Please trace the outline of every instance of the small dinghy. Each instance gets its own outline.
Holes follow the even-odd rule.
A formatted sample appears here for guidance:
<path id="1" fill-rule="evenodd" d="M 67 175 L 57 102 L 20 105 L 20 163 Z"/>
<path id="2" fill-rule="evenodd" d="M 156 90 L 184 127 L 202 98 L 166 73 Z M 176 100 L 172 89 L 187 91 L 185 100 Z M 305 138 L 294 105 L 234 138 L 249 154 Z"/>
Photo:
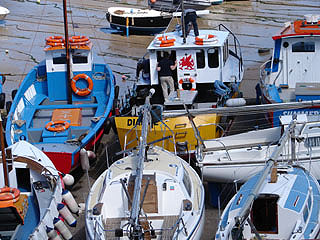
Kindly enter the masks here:
<path id="1" fill-rule="evenodd" d="M 142 111 L 142 131 L 138 148 L 129 155 L 115 162 L 96 180 L 89 193 L 86 204 L 86 229 L 87 239 L 110 239 L 118 237 L 120 239 L 200 239 L 204 222 L 204 189 L 201 181 L 196 172 L 183 160 L 172 153 L 147 143 L 148 122 L 152 121 L 148 96 Z"/>
<path id="2" fill-rule="evenodd" d="M 318 182 L 308 171 L 303 168 L 289 164 L 282 165 L 281 163 L 276 164 L 278 156 L 284 147 L 289 136 L 290 130 L 294 123 L 293 121 L 283 136 L 281 141 L 270 157 L 264 169 L 245 183 L 227 205 L 221 217 L 215 239 L 226 239 L 230 240 L 239 239 L 318 239 L 320 227 L 320 187 Z"/>

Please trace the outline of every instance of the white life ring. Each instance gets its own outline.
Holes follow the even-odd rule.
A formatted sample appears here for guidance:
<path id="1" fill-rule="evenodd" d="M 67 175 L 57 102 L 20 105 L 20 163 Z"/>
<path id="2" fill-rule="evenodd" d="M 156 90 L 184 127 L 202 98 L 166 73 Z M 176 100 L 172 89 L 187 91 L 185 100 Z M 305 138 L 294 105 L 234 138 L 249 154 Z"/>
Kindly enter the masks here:
<path id="1" fill-rule="evenodd" d="M 201 35 L 196 37 L 195 40 L 195 44 L 198 45 L 204 45 L 208 44 L 217 43 L 218 41 L 217 37 L 215 35 L 211 34 L 206 34 L 208 35 Z"/>
<path id="2" fill-rule="evenodd" d="M 174 46 L 176 39 L 174 37 L 166 36 L 160 36 L 162 37 L 158 37 L 154 42 L 154 45 L 160 47 L 165 47 Z"/>
<path id="3" fill-rule="evenodd" d="M 184 83 L 188 83 L 188 82 L 192 84 L 192 86 L 190 90 L 191 91 L 195 91 L 196 89 L 196 82 L 194 78 L 190 77 L 187 77 L 183 79 L 182 77 L 178 82 L 179 91 L 180 90 L 184 90 L 183 87 L 182 83 L 183 84 Z"/>

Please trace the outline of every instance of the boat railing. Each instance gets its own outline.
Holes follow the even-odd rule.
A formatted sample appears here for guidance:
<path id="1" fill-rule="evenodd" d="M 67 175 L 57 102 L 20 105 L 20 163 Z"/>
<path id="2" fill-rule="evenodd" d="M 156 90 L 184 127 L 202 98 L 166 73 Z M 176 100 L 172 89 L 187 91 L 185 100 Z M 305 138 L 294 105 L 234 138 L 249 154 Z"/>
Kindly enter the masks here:
<path id="1" fill-rule="evenodd" d="M 269 59 L 260 66 L 259 71 L 259 78 L 261 83 L 265 83 L 266 85 L 266 81 L 265 80 L 267 76 L 271 74 L 273 67 L 273 60 L 271 59 Z M 273 84 L 275 84 L 283 70 L 283 64 L 282 60 L 279 60 L 280 70 L 279 70 L 277 75 L 273 81 L 272 85 Z"/>

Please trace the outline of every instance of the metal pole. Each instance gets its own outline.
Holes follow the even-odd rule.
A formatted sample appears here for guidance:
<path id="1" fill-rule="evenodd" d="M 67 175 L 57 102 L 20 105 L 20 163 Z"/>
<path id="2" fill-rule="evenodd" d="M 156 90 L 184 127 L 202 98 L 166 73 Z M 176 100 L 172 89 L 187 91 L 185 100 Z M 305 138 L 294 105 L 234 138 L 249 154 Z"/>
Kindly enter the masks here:
<path id="1" fill-rule="evenodd" d="M 68 31 L 67 12 L 66 0 L 63 0 L 64 21 L 65 40 L 66 57 L 67 71 L 67 80 L 66 78 L 67 86 L 67 102 L 68 104 L 72 104 L 72 100 L 71 81 L 71 74 L 70 61 L 69 50 Z"/>
<path id="2" fill-rule="evenodd" d="M 181 6 L 182 10 L 181 15 L 182 13 L 181 18 L 182 29 L 183 37 L 183 43 L 186 43 L 186 37 L 185 26 L 184 11 L 184 2 L 185 1 L 181 0 Z"/>
<path id="3" fill-rule="evenodd" d="M 2 122 L 1 113 L 0 116 L 0 132 L 1 146 L 2 156 L 2 160 L 4 176 L 5 186 L 9 186 L 8 172 L 6 158 L 4 144 L 4 138 L 3 133 Z"/>

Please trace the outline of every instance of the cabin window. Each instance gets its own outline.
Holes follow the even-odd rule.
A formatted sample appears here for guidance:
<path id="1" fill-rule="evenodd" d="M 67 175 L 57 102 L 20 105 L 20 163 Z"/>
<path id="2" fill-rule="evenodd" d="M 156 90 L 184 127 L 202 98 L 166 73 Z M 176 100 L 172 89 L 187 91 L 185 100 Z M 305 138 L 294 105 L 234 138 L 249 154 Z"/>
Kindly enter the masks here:
<path id="1" fill-rule="evenodd" d="M 66 64 L 66 55 L 63 53 L 54 53 L 53 56 L 53 64 Z"/>
<path id="2" fill-rule="evenodd" d="M 200 69 L 205 67 L 205 57 L 204 50 L 197 50 L 196 54 L 197 64 L 197 68 Z"/>
<path id="3" fill-rule="evenodd" d="M 315 52 L 315 43 L 313 42 L 299 42 L 292 44 L 292 52 Z"/>
<path id="4" fill-rule="evenodd" d="M 212 49 L 208 49 L 208 62 L 209 68 L 218 68 L 219 66 L 219 49 L 217 48 L 210 48 Z"/>
<path id="5" fill-rule="evenodd" d="M 259 233 L 266 233 L 277 234 L 278 232 L 278 221 L 277 202 L 279 197 L 276 195 L 260 195 L 254 202 L 252 207 L 251 214 L 251 218 L 254 225 Z"/>
<path id="6" fill-rule="evenodd" d="M 183 178 L 183 182 L 187 191 L 189 195 L 190 197 L 191 195 L 191 182 L 189 177 L 184 167 Z"/>
<path id="7" fill-rule="evenodd" d="M 223 63 L 225 64 L 229 56 L 229 52 L 228 41 L 227 39 L 226 42 L 224 46 L 223 47 Z"/>
<path id="8" fill-rule="evenodd" d="M 73 64 L 84 64 L 88 63 L 88 59 L 86 54 L 77 53 L 79 54 L 77 54 L 73 53 L 72 56 L 72 60 Z"/>

